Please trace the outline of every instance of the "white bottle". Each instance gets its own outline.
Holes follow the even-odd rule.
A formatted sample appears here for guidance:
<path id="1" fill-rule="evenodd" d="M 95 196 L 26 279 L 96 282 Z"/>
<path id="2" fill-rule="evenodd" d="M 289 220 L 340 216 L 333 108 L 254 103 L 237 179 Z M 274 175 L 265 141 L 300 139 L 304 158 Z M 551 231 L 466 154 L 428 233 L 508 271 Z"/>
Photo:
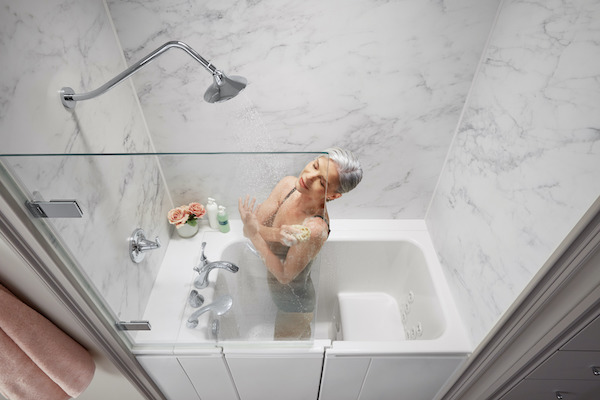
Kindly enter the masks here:
<path id="1" fill-rule="evenodd" d="M 217 219 L 218 207 L 215 201 L 215 199 L 209 197 L 208 202 L 206 208 L 207 216 L 209 223 L 210 227 L 213 229 L 219 229 L 219 224 Z"/>

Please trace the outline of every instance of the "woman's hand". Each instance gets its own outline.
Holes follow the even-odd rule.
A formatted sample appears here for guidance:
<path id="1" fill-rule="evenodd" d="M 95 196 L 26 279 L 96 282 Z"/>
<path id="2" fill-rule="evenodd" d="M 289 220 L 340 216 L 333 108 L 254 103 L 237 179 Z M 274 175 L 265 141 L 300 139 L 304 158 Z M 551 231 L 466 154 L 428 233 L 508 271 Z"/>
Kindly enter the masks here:
<path id="1" fill-rule="evenodd" d="M 255 205 L 256 199 L 254 198 L 250 199 L 249 194 L 245 199 L 239 198 L 238 203 L 238 208 L 243 225 L 243 234 L 248 238 L 252 239 L 253 236 L 259 234 L 259 230 L 260 226 L 256 213 Z"/>
<path id="2" fill-rule="evenodd" d="M 308 236 L 310 236 L 310 230 L 307 228 L 302 229 L 303 225 L 282 225 L 279 231 L 280 238 L 279 242 L 286 246 L 290 247 L 308 239 L 307 235 L 305 231 L 308 231 Z"/>
<path id="3" fill-rule="evenodd" d="M 303 237 L 305 234 L 303 230 L 299 228 L 299 225 L 283 225 L 279 228 L 273 227 L 266 227 L 261 225 L 257 216 L 258 207 L 255 208 L 256 199 L 246 196 L 246 199 L 239 198 L 238 203 L 238 208 L 241 219 L 244 225 L 243 230 L 244 236 L 252 240 L 255 235 L 260 235 L 265 241 L 272 242 L 277 242 L 289 247 L 296 245 L 301 241 L 308 239 Z"/>

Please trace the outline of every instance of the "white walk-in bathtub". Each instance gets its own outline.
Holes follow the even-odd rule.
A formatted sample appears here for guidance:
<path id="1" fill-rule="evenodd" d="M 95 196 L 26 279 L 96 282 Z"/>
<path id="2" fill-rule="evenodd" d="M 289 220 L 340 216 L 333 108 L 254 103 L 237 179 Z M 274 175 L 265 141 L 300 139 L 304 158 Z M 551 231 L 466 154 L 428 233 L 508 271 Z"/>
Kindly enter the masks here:
<path id="1" fill-rule="evenodd" d="M 332 351 L 382 353 L 412 352 L 419 353 L 469 353 L 471 347 L 448 287 L 441 267 L 423 221 L 357 220 L 333 220 L 331 234 L 314 264 L 312 276 L 317 292 L 317 302 L 313 332 L 314 339 L 332 340 Z M 231 312 L 221 318 L 221 333 L 219 340 L 266 341 L 272 334 L 276 308 L 269 296 L 264 265 L 250 250 L 238 224 L 234 219 L 231 233 L 225 234 L 205 229 L 192 239 L 172 239 L 143 319 L 153 322 L 152 332 L 141 332 L 136 339 L 140 343 L 184 343 L 213 342 L 215 338 L 208 329 L 214 317 L 207 313 L 199 319 L 200 325 L 194 330 L 185 327 L 185 321 L 194 311 L 186 301 L 196 274 L 192 269 L 198 262 L 201 242 L 207 242 L 205 253 L 209 260 L 226 260 L 239 264 L 240 270 L 237 274 L 215 269 L 209 274 L 210 286 L 200 291 L 208 303 L 220 295 L 229 294 L 235 299 Z"/>
<path id="2" fill-rule="evenodd" d="M 144 317 L 152 322 L 152 332 L 140 332 L 135 338 L 138 347 L 133 351 L 140 355 L 170 354 L 180 358 L 218 350 L 240 395 L 257 387 L 255 381 L 271 382 L 276 375 L 281 387 L 295 385 L 311 393 L 308 397 L 323 400 L 350 399 L 432 399 L 442 386 L 472 350 L 426 228 L 424 221 L 332 220 L 331 235 L 313 265 L 311 274 L 318 295 L 310 341 L 281 342 L 273 340 L 276 307 L 271 299 L 266 281 L 266 268 L 251 250 L 241 232 L 239 221 L 233 220 L 231 233 L 224 234 L 205 228 L 193 239 L 171 241 Z M 220 296 L 229 295 L 233 298 L 233 307 L 221 317 L 208 312 L 200 316 L 197 328 L 189 329 L 185 322 L 195 310 L 186 302 L 195 276 L 192 267 L 198 262 L 201 242 L 207 242 L 205 254 L 210 261 L 222 260 L 236 263 L 240 269 L 236 274 L 223 270 L 213 270 L 209 275 L 210 287 L 200 290 L 208 304 Z M 304 373 L 299 378 L 284 372 L 295 365 Z M 266 363 L 262 368 L 251 367 L 257 363 Z"/>

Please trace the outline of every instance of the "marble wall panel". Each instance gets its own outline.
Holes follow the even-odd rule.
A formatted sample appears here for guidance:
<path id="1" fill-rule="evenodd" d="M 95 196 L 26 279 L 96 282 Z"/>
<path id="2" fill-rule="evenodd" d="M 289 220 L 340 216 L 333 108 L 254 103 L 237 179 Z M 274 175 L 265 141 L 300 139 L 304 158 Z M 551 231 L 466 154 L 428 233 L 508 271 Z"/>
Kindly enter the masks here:
<path id="1" fill-rule="evenodd" d="M 130 83 L 124 83 L 99 98 L 79 103 L 73 112 L 66 110 L 60 102 L 58 92 L 62 86 L 71 86 L 77 93 L 97 88 L 126 67 L 120 47 L 103 1 L 35 0 L 17 2 L 0 0 L 0 154 L 70 154 L 75 153 L 144 152 L 153 151 L 138 101 Z M 143 227 L 149 235 L 159 235 L 167 245 L 170 232 L 165 216 L 171 205 L 156 160 L 149 157 L 38 157 L 3 157 L 3 163 L 14 172 L 28 193 L 39 191 L 45 200 L 66 198 L 78 200 L 84 211 L 84 218 L 80 220 L 51 220 L 55 230 L 117 315 L 125 319 L 138 319 L 142 314 L 164 251 L 160 250 L 142 265 L 135 265 L 129 260 L 127 238 L 136 227 Z"/>
<path id="2" fill-rule="evenodd" d="M 47 220 L 59 241 L 68 251 L 91 283 L 117 316 L 123 320 L 136 320 L 142 317 L 170 237 L 172 227 L 167 223 L 166 214 L 171 205 L 155 156 L 73 156 L 38 156 L 0 157 L 0 162 L 9 169 L 33 199 L 34 191 L 42 194 L 45 200 L 56 199 L 76 199 L 83 212 L 83 218 L 55 218 Z M 159 236 L 162 247 L 149 253 L 141 263 L 137 264 L 131 261 L 128 250 L 129 246 L 128 239 L 135 228 L 143 228 L 149 241 Z"/>
<path id="3" fill-rule="evenodd" d="M 348 1 L 232 0 L 213 2 L 158 0 L 141 2 L 132 0 L 107 0 L 128 63 L 132 64 L 168 40 L 180 40 L 186 42 L 227 74 L 245 76 L 250 83 L 241 96 L 222 104 L 207 104 L 201 99 L 212 78 L 203 68 L 183 52 L 174 49 L 133 77 L 153 140 L 158 151 L 319 151 L 336 144 L 356 152 L 364 165 L 365 177 L 358 189 L 329 204 L 333 218 L 423 218 L 442 166 L 478 61 L 500 0 L 408 1 L 352 0 Z"/>
<path id="4" fill-rule="evenodd" d="M 594 0 L 536 1 L 507 0 L 503 4 L 450 153 L 426 219 L 441 261 L 451 282 L 454 294 L 474 342 L 479 343 L 600 194 L 600 31 L 600 3 Z"/>

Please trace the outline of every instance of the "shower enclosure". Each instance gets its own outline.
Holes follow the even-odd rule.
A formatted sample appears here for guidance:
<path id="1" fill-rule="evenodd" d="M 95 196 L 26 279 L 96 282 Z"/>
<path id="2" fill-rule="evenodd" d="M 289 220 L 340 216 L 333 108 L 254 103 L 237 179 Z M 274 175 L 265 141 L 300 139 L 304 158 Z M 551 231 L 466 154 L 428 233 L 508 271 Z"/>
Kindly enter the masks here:
<path id="1" fill-rule="evenodd" d="M 237 209 L 238 199 L 250 195 L 263 202 L 283 176 L 296 176 L 317 157 L 329 157 L 324 153 L 204 153 L 17 154 L 0 156 L 0 195 L 8 192 L 22 213 L 60 260 L 61 273 L 92 308 L 94 317 L 104 334 L 100 339 L 110 343 L 102 350 L 118 354 L 110 360 L 126 364 L 123 369 L 142 392 L 156 384 L 156 393 L 148 393 L 147 398 L 238 400 L 263 397 L 268 394 L 278 398 L 331 400 L 339 397 L 339 390 L 358 392 L 362 386 L 346 385 L 348 368 L 352 367 L 352 383 L 362 382 L 372 399 L 399 392 L 436 394 L 471 350 L 424 224 L 382 220 L 375 228 L 358 223 L 337 224 L 323 250 L 313 260 L 301 286 L 290 285 L 283 302 L 261 257 L 244 237 Z M 228 209 L 230 232 L 210 229 L 206 215 L 200 219 L 200 231 L 192 237 L 182 237 L 166 217 L 172 208 L 198 202 L 206 205 L 209 196 Z M 396 321 L 383 328 L 364 327 L 365 311 L 373 321 Z M 204 267 L 213 265 L 206 278 L 198 276 Z M 142 252 L 143 260 L 131 254 L 132 247 Z M 378 300 L 362 303 L 376 293 Z M 430 372 L 426 377 L 418 372 L 425 368 Z M 140 243 L 131 245 L 133 236 Z"/>
<path id="2" fill-rule="evenodd" d="M 237 210 L 238 199 L 247 195 L 256 197 L 258 203 L 265 200 L 277 182 L 284 176 L 297 176 L 311 159 L 327 154 L 303 152 L 299 153 L 213 153 L 13 154 L 0 156 L 0 178 L 2 184 L 30 215 L 30 220 L 62 259 L 66 268 L 65 273 L 80 285 L 131 351 L 139 344 L 163 346 L 175 343 L 214 346 L 217 340 L 242 340 L 249 335 L 229 320 L 222 320 L 228 336 L 217 336 L 211 326 L 186 327 L 185 321 L 198 306 L 190 304 L 190 289 L 197 273 L 193 268 L 199 265 L 202 251 L 202 240 L 206 240 L 206 255 L 212 262 L 216 248 L 210 237 L 220 240 L 241 232 L 242 226 Z M 209 227 L 207 215 L 200 219 L 201 234 L 190 238 L 181 238 L 167 219 L 168 210 L 194 202 L 206 205 L 209 196 L 228 209 L 232 233 L 222 233 Z M 144 251 L 142 262 L 134 262 L 130 254 L 130 237 L 140 228 L 148 242 L 157 241 L 160 245 Z M 214 300 L 212 294 L 229 295 L 233 298 L 233 311 L 237 305 L 236 293 L 223 293 L 225 280 L 216 288 L 212 277 L 209 288 L 197 290 L 207 305 Z M 247 250 L 248 260 L 235 260 L 244 274 L 259 280 L 254 272 L 245 270 L 247 264 L 258 271 L 262 263 L 252 251 Z M 245 300 L 251 298 L 260 304 L 270 304 L 269 292 L 262 291 L 244 294 Z M 273 322 L 273 307 L 262 307 L 263 315 L 257 315 L 268 324 Z M 273 336 L 263 335 L 254 340 L 273 340 Z M 61 215 L 64 211 L 75 209 L 80 211 L 70 215 Z M 174 283 L 173 276 L 183 277 L 179 283 Z M 318 257 L 312 268 L 318 270 Z M 44 209 L 50 213 L 46 218 Z"/>

